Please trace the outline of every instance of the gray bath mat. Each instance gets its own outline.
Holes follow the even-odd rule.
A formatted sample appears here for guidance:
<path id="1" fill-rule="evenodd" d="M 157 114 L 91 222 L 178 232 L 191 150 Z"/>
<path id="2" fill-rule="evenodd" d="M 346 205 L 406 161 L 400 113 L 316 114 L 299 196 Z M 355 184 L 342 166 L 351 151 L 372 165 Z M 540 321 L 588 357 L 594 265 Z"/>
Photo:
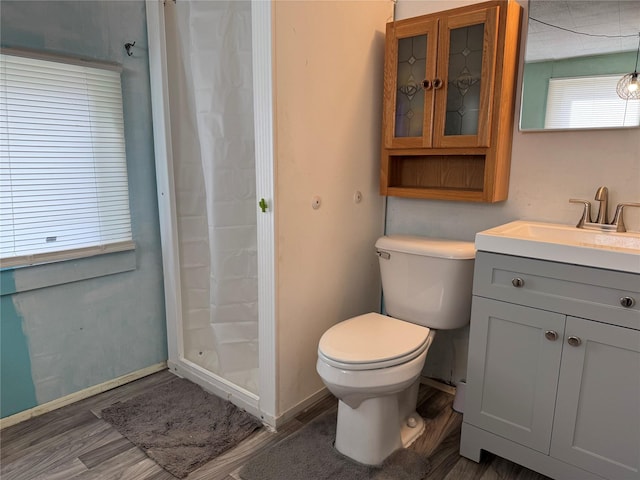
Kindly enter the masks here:
<path id="1" fill-rule="evenodd" d="M 379 467 L 364 466 L 340 454 L 333 446 L 335 435 L 336 413 L 325 413 L 310 423 L 298 432 L 283 440 L 259 456 L 247 463 L 239 472 L 241 478 L 245 480 L 417 480 L 425 478 L 430 468 L 428 460 L 417 453 L 406 449 L 401 449 L 395 452 Z"/>
<path id="2" fill-rule="evenodd" d="M 205 391 L 199 386 L 187 380 L 177 377 L 168 382 L 125 402 L 119 402 L 101 411 L 102 418 L 114 426 L 119 432 L 142 450 L 163 468 L 178 478 L 185 478 L 189 473 L 240 442 L 261 426 L 259 421 L 231 403 Z"/>

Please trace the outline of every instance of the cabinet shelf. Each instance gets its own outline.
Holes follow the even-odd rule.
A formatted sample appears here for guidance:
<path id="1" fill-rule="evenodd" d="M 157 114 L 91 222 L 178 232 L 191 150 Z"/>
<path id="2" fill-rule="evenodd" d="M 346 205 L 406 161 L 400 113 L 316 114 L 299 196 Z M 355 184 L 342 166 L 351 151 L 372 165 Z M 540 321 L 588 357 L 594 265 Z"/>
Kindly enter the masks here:
<path id="1" fill-rule="evenodd" d="M 386 30 L 381 175 L 380 191 L 382 195 L 482 202 L 498 202 L 507 198 L 514 111 L 515 82 L 517 75 L 518 48 L 522 8 L 514 0 L 495 0 L 487 2 L 389 23 Z"/>
<path id="2" fill-rule="evenodd" d="M 426 188 L 431 189 L 443 189 L 482 192 L 484 183 L 484 169 L 485 157 L 481 155 L 394 155 L 390 157 L 388 187 Z"/>

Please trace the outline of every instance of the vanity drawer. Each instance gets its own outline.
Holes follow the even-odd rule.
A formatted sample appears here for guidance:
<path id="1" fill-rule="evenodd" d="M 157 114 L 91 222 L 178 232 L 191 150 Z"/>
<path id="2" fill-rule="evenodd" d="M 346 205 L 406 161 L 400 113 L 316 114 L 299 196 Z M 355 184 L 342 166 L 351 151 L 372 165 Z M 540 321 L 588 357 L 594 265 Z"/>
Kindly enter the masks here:
<path id="1" fill-rule="evenodd" d="M 475 295 L 533 307 L 640 330 L 640 275 L 630 273 L 586 267 L 535 259 L 478 251 L 475 262 L 473 294 Z M 623 306 L 625 298 L 627 303 L 634 303 L 630 306 Z"/>

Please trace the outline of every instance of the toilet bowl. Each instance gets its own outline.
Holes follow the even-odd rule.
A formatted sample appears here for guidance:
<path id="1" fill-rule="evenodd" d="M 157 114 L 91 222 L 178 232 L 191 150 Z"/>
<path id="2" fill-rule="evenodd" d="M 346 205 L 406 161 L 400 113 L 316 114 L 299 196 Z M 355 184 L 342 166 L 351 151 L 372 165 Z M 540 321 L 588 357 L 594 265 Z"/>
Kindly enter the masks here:
<path id="1" fill-rule="evenodd" d="M 396 449 L 408 446 L 424 432 L 424 421 L 416 412 L 420 375 L 437 329 L 458 328 L 469 323 L 472 275 L 475 252 L 473 243 L 405 236 L 383 237 L 375 243 L 380 260 L 383 288 L 389 316 L 376 313 L 369 313 L 345 320 L 333 326 L 322 335 L 318 345 L 317 371 L 328 390 L 339 399 L 335 446 L 338 451 L 356 461 L 368 465 L 379 465 Z"/>
<path id="2" fill-rule="evenodd" d="M 396 449 L 410 445 L 424 430 L 424 420 L 415 412 L 420 376 L 429 347 L 435 335 L 434 330 L 375 313 L 369 313 L 342 322 L 326 332 L 320 340 L 318 351 L 317 371 L 330 392 L 339 399 L 335 447 L 343 454 L 363 464 L 377 465 Z"/>
<path id="3" fill-rule="evenodd" d="M 375 313 L 368 313 L 342 322 L 326 332 L 319 341 L 317 370 L 329 390 L 338 398 L 352 408 L 357 408 L 363 400 L 380 395 L 393 394 L 410 386 L 420 374 L 429 347 L 434 334 L 430 329 Z"/>

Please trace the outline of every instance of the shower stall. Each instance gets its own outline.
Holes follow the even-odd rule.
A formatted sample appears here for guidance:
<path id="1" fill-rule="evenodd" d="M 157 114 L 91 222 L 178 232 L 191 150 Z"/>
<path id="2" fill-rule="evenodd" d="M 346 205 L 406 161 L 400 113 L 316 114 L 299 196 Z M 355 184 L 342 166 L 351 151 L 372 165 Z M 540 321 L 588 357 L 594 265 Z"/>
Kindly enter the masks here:
<path id="1" fill-rule="evenodd" d="M 181 1 L 165 5 L 165 26 L 167 34 L 167 61 L 177 219 L 182 301 L 182 340 L 184 359 L 254 394 L 258 394 L 258 338 L 255 177 L 251 53 L 251 3 L 242 1 Z"/>
<path id="2" fill-rule="evenodd" d="M 253 42 L 260 48 L 263 40 L 252 38 L 252 5 L 251 1 L 221 0 L 184 0 L 160 2 L 151 0 L 147 2 L 150 67 L 151 71 L 158 192 L 163 240 L 169 355 L 169 368 L 232 401 L 257 416 L 264 418 L 265 399 L 260 403 L 259 298 L 258 269 L 268 278 L 270 268 L 258 259 L 258 236 L 263 236 L 264 254 L 269 255 L 270 225 L 263 220 L 259 228 L 257 219 L 255 134 L 254 115 Z M 263 330 L 268 332 L 272 322 L 266 321 Z M 265 314 L 270 310 L 267 292 Z M 261 194 L 270 188 L 267 183 Z M 267 347 L 262 355 L 270 354 Z"/>

